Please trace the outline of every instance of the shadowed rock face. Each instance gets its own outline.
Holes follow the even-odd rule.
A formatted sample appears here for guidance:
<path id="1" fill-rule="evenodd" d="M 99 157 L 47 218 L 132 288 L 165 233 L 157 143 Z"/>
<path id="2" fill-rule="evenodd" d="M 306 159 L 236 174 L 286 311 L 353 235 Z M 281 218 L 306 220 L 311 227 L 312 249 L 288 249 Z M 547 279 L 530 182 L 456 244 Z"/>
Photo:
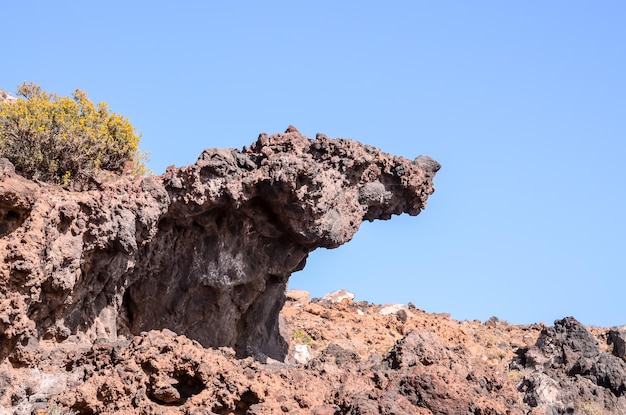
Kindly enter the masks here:
<path id="1" fill-rule="evenodd" d="M 231 346 L 241 355 L 271 356 L 282 360 L 288 350 L 279 333 L 278 314 L 283 305 L 285 288 L 290 274 L 303 268 L 309 252 L 319 247 L 334 248 L 350 240 L 363 220 L 387 219 L 400 213 L 419 214 L 433 190 L 433 178 L 440 165 L 426 156 L 411 160 L 384 154 L 377 149 L 351 140 L 333 140 L 319 134 L 313 141 L 291 127 L 283 134 L 261 136 L 251 147 L 238 150 L 205 150 L 193 166 L 169 169 L 163 176 L 129 179 L 100 184 L 100 190 L 73 192 L 27 180 L 13 173 L 8 165 L 0 171 L 0 250 L 4 259 L 0 266 L 0 358 L 19 355 L 21 348 L 33 347 L 40 339 L 92 343 L 98 339 L 111 340 L 149 330 L 166 328 L 200 342 L 205 346 Z"/>
<path id="2" fill-rule="evenodd" d="M 601 414 L 626 414 L 626 364 L 623 359 L 606 352 L 602 352 L 596 339 L 582 324 L 572 317 L 568 317 L 556 321 L 554 326 L 543 329 L 535 345 L 529 349 L 518 350 L 519 358 L 513 361 L 512 367 L 521 368 L 526 372 L 523 382 L 520 386 L 524 401 L 531 407 L 539 407 L 547 414 L 554 415 L 574 413 Z"/>

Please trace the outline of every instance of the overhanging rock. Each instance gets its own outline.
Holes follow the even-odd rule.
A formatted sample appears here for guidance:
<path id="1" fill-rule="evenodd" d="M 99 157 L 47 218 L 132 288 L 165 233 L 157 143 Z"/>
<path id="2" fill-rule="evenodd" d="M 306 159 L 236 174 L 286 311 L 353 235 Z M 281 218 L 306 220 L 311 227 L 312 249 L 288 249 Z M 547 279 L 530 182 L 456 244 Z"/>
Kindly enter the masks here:
<path id="1" fill-rule="evenodd" d="M 21 347 L 36 347 L 41 341 L 91 343 L 99 340 L 112 341 L 148 330 L 166 328 L 211 347 L 230 346 L 241 356 L 252 355 L 283 359 L 287 348 L 278 331 L 278 314 L 284 303 L 284 292 L 290 274 L 303 268 L 309 252 L 319 247 L 334 248 L 350 240 L 364 220 L 387 219 L 398 214 L 419 215 L 433 191 L 433 178 L 440 166 L 432 159 L 421 156 L 414 160 L 388 155 L 373 147 L 350 140 L 328 138 L 321 134 L 310 140 L 291 126 L 284 134 L 260 135 L 256 142 L 243 150 L 205 150 L 193 166 L 169 169 L 162 176 L 121 179 L 101 185 L 98 191 L 72 192 L 27 180 L 5 167 L 0 172 L 0 250 L 4 259 L 0 267 L 0 358 L 19 360 Z"/>

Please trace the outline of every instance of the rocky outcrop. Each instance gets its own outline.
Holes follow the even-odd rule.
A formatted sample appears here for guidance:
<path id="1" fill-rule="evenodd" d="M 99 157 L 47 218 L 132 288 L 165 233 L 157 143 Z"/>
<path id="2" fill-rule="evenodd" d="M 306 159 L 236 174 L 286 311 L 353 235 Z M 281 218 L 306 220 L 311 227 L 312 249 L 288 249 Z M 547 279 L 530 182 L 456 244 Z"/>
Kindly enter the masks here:
<path id="1" fill-rule="evenodd" d="M 543 330 L 534 346 L 527 350 L 521 349 L 513 365 L 526 373 L 520 389 L 524 394 L 524 401 L 532 407 L 539 407 L 549 415 L 555 415 L 575 413 L 588 414 L 626 414 L 626 364 L 623 360 L 609 353 L 601 351 L 597 340 L 585 327 L 571 316 L 562 320 L 556 321 L 554 326 Z"/>
<path id="2" fill-rule="evenodd" d="M 612 354 L 622 359 L 626 359 L 626 325 L 624 326 L 614 327 L 609 331 L 608 335 L 607 342 L 613 346 Z"/>
<path id="3" fill-rule="evenodd" d="M 97 342 L 113 342 L 154 329 L 168 329 L 210 347 L 229 346 L 240 356 L 272 357 L 281 361 L 287 353 L 287 345 L 279 334 L 279 313 L 285 300 L 285 288 L 290 274 L 304 267 L 308 253 L 319 247 L 334 248 L 350 240 L 363 220 L 388 219 L 401 213 L 420 214 L 433 190 L 433 178 L 440 165 L 423 155 L 411 161 L 350 140 L 331 139 L 321 134 L 310 140 L 291 126 L 284 134 L 260 135 L 256 142 L 243 150 L 205 150 L 193 166 L 168 169 L 165 175 L 97 183 L 99 190 L 75 192 L 21 178 L 3 161 L 0 183 L 0 251 L 4 260 L 0 265 L 0 360 L 8 358 L 16 365 L 30 365 L 33 351 L 45 344 L 73 344 L 90 346 Z"/>

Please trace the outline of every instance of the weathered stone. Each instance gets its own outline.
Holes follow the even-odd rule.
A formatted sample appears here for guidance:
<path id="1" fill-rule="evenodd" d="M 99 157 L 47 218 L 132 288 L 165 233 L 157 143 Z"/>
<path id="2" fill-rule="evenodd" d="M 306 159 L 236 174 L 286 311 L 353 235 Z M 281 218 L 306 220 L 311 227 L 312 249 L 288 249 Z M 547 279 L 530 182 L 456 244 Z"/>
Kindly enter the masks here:
<path id="1" fill-rule="evenodd" d="M 286 299 L 291 302 L 295 306 L 300 307 L 308 305 L 310 301 L 310 294 L 308 291 L 296 289 L 292 289 L 286 292 Z"/>
<path id="2" fill-rule="evenodd" d="M 618 327 L 614 327 L 609 330 L 608 337 L 608 343 L 613 345 L 612 354 L 623 359 L 626 359 L 626 326 L 620 326 Z"/>
<path id="3" fill-rule="evenodd" d="M 405 316 L 409 316 L 413 314 L 409 310 L 407 306 L 403 304 L 389 304 L 382 307 L 378 312 L 382 315 L 396 315 L 398 312 L 403 311 L 405 315 Z"/>
<path id="4" fill-rule="evenodd" d="M 299 345 L 295 345 L 294 348 L 294 353 L 293 358 L 296 364 L 306 364 L 311 358 L 311 354 L 310 354 L 308 346 L 305 344 L 301 344 Z"/>
<path id="5" fill-rule="evenodd" d="M 607 353 L 601 352 L 598 343 L 591 333 L 580 323 L 571 317 L 556 321 L 553 327 L 544 328 L 534 347 L 522 353 L 526 370 L 532 370 L 525 378 L 522 388 L 524 395 L 524 401 L 533 407 L 538 407 L 551 414 L 574 413 L 580 409 L 580 405 L 584 404 L 602 413 L 626 413 L 626 401 L 622 398 L 626 391 L 626 364 L 622 359 Z"/>
<path id="6" fill-rule="evenodd" d="M 355 294 L 344 289 L 340 289 L 342 290 L 338 290 L 325 294 L 321 299 L 320 297 L 320 302 L 327 304 L 332 304 L 339 303 L 345 301 L 351 302 L 355 298 Z"/>
<path id="7" fill-rule="evenodd" d="M 432 179 L 439 164 L 423 157 L 413 161 L 385 154 L 375 148 L 344 139 L 333 140 L 321 135 L 312 141 L 291 127 L 284 134 L 260 135 L 257 141 L 243 150 L 205 150 L 193 166 L 169 169 L 162 177 L 122 178 L 101 184 L 101 191 L 71 192 L 55 186 L 30 182 L 4 167 L 0 185 L 0 252 L 5 260 L 0 265 L 0 360 L 12 354 L 16 360 L 25 338 L 89 345 L 97 341 L 114 341 L 154 329 L 169 329 L 206 345 L 233 347 L 239 356 L 273 357 L 282 361 L 288 349 L 280 335 L 278 314 L 285 301 L 285 289 L 290 274 L 303 268 L 309 252 L 319 247 L 334 248 L 350 240 L 363 220 L 387 219 L 402 213 L 419 215 L 434 189 Z"/>

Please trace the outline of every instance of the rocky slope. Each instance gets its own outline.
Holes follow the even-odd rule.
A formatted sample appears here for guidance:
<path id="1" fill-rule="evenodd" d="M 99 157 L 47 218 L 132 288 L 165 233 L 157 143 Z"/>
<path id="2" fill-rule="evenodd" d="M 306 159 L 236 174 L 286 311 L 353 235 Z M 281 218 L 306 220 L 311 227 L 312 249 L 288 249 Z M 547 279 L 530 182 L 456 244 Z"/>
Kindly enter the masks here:
<path id="1" fill-rule="evenodd" d="M 48 413 L 111 414 L 451 414 L 483 415 L 526 414 L 626 414 L 626 327 L 609 330 L 584 327 L 572 317 L 547 325 L 512 326 L 498 320 L 461 322 L 422 311 L 412 305 L 381 306 L 353 301 L 354 296 L 344 291 L 310 302 L 306 292 L 284 292 L 290 274 L 303 267 L 308 253 L 319 247 L 335 247 L 350 240 L 363 220 L 387 219 L 402 212 L 416 216 L 425 207 L 439 164 L 424 156 L 411 161 L 350 140 L 332 140 L 320 134 L 312 141 L 290 127 L 284 134 L 262 135 L 249 149 L 205 151 L 193 166 L 169 169 L 163 176 L 146 178 L 94 179 L 90 191 L 74 192 L 21 178 L 9 162 L 0 158 L 0 382 L 0 415 Z"/>
<path id="2" fill-rule="evenodd" d="M 560 319 L 551 328 L 541 324 L 515 326 L 493 319 L 486 321 L 456 321 L 444 314 L 429 314 L 412 306 L 381 306 L 334 296 L 310 303 L 295 293 L 291 293 L 281 313 L 283 333 L 289 341 L 289 353 L 284 363 L 269 358 L 264 364 L 252 358 L 237 358 L 233 348 L 205 348 L 197 342 L 166 329 L 149 331 L 130 338 L 111 342 L 103 340 L 88 346 L 44 341 L 37 347 L 21 349 L 21 365 L 4 362 L 0 367 L 0 408 L 8 408 L 3 413 L 29 414 L 50 408 L 50 402 L 79 414 L 123 413 L 128 414 L 445 414 L 453 415 L 555 414 L 624 414 L 626 410 L 625 384 L 626 366 L 616 346 L 606 344 L 608 337 L 625 341 L 624 331 L 584 327 L 572 318 Z"/>

